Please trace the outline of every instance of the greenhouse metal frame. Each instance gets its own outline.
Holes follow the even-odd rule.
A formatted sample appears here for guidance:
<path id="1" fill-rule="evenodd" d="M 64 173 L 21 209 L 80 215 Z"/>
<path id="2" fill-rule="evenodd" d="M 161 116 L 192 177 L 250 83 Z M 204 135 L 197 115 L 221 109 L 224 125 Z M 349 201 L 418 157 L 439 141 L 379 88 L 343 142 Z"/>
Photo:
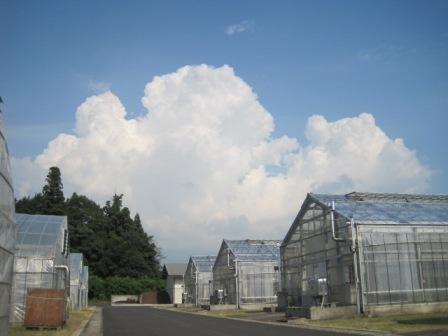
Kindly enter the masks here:
<path id="1" fill-rule="evenodd" d="M 184 303 L 194 304 L 198 306 L 203 305 L 207 305 L 210 303 L 210 299 L 213 275 L 213 266 L 217 256 L 191 256 L 184 276 L 184 281 L 186 297 Z"/>
<path id="2" fill-rule="evenodd" d="M 307 307 L 326 304 L 347 305 L 356 305 L 358 313 L 368 312 L 376 307 L 421 303 L 442 302 L 448 301 L 448 195 L 423 195 L 358 193 L 354 192 L 346 195 L 309 194 L 282 244 L 281 250 L 282 270 L 282 292 L 287 296 L 287 305 Z"/>
<path id="3" fill-rule="evenodd" d="M 26 297 L 28 288 L 45 288 L 64 289 L 68 297 L 70 292 L 69 283 L 68 252 L 68 235 L 67 220 L 66 216 L 40 215 L 16 214 L 17 230 L 17 240 L 15 252 L 13 292 L 11 322 L 18 323 L 23 323 L 26 306 Z"/>
<path id="4" fill-rule="evenodd" d="M 215 300 L 219 303 L 236 305 L 239 309 L 241 305 L 250 304 L 275 304 L 277 301 L 277 295 L 279 280 L 279 261 L 280 255 L 279 248 L 281 241 L 275 240 L 230 240 L 224 239 L 221 246 L 213 268 L 213 287 Z M 222 295 L 222 299 L 215 296 Z M 218 291 L 223 291 L 220 295 Z"/>
<path id="5" fill-rule="evenodd" d="M 13 270 L 14 258 L 14 249 L 16 234 L 16 227 L 14 215 L 14 197 L 10 166 L 8 149 L 3 126 L 2 100 L 0 96 L 0 335 L 8 335 L 11 292 Z"/>

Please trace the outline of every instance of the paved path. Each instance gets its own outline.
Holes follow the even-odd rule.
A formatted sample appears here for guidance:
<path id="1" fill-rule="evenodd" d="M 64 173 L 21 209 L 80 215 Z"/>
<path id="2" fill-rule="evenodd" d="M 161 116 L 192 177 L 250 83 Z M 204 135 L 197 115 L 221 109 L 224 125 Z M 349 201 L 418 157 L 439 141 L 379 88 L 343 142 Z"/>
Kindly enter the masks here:
<path id="1" fill-rule="evenodd" d="M 296 328 L 241 321 L 196 315 L 176 312 L 148 307 L 103 307 L 103 328 L 104 336 L 219 336 L 287 336 L 323 336 L 338 335 L 342 336 L 345 334 L 324 331 Z"/>
<path id="2" fill-rule="evenodd" d="M 102 329 L 102 309 L 101 307 L 97 307 L 86 327 L 81 334 L 81 336 L 100 336 L 103 334 Z"/>

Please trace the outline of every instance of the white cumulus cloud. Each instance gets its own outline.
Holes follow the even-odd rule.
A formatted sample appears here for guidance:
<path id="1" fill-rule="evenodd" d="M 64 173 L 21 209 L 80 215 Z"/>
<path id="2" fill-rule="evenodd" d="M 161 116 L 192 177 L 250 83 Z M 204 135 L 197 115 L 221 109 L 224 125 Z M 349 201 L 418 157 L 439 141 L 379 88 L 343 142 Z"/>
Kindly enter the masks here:
<path id="1" fill-rule="evenodd" d="M 287 136 L 273 137 L 274 121 L 272 116 L 260 103 L 252 88 L 234 73 L 229 65 L 216 68 L 205 65 L 182 67 L 173 73 L 156 77 L 146 85 L 142 103 L 149 113 L 137 118 L 129 118 L 119 98 L 109 91 L 86 99 L 76 110 L 76 126 L 73 134 L 61 134 L 51 141 L 45 150 L 35 158 L 12 159 L 18 196 L 31 193 L 41 188 L 44 173 L 51 165 L 61 167 L 66 190 L 85 194 L 99 201 L 109 199 L 113 193 L 125 193 L 125 203 L 140 213 L 146 230 L 155 236 L 165 255 L 172 259 L 186 258 L 189 253 L 214 253 L 221 238 L 283 238 L 305 195 L 310 191 L 330 192 L 371 191 L 415 192 L 425 190 L 431 172 L 419 162 L 414 152 L 406 147 L 402 139 L 391 139 L 377 126 L 371 114 L 363 113 L 358 116 L 330 122 L 322 116 L 311 116 L 306 127 L 307 144 L 299 144 L 297 140 Z"/>

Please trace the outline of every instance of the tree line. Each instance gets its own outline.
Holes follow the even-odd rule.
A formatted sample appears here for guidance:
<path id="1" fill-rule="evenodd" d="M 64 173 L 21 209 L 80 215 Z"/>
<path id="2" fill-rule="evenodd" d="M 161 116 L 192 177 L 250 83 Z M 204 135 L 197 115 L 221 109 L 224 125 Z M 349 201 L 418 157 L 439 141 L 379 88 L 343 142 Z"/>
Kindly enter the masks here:
<path id="1" fill-rule="evenodd" d="M 97 286 L 101 282 L 108 283 L 108 277 L 115 284 L 120 283 L 117 287 L 127 289 L 127 283 L 136 288 L 155 289 L 161 285 L 160 278 L 160 251 L 155 242 L 153 236 L 148 235 L 143 229 L 140 217 L 138 213 L 132 218 L 130 210 L 123 206 L 123 195 L 115 195 L 102 206 L 85 196 L 74 193 L 68 198 L 64 197 L 61 173 L 58 167 L 51 167 L 46 178 L 42 191 L 31 197 L 25 197 L 16 201 L 16 213 L 55 215 L 66 215 L 68 222 L 70 251 L 83 253 L 84 261 L 89 267 L 89 273 L 93 276 L 90 281 L 95 288 L 89 296 L 98 298 L 104 296 L 108 286 Z M 135 284 L 137 278 L 146 279 Z"/>

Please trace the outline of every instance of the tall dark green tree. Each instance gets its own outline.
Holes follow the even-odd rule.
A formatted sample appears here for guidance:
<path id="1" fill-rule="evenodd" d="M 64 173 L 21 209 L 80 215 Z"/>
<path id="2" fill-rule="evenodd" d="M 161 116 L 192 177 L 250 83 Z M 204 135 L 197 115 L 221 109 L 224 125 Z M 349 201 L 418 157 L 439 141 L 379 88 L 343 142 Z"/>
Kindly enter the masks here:
<path id="1" fill-rule="evenodd" d="M 112 263 L 113 271 L 115 275 L 123 276 L 138 277 L 145 275 L 152 276 L 159 276 L 158 250 L 153 241 L 153 237 L 149 236 L 145 233 L 141 224 L 140 218 L 137 214 L 132 220 L 128 207 L 123 207 L 122 201 L 123 195 L 113 195 L 112 203 L 109 200 L 104 208 L 104 213 L 107 219 L 106 223 L 107 229 L 108 238 L 105 248 L 107 252 L 105 254 L 104 265 Z"/>
<path id="2" fill-rule="evenodd" d="M 42 193 L 47 211 L 47 214 L 51 214 L 60 215 L 64 214 L 64 206 L 65 198 L 63 192 L 63 186 L 62 182 L 60 169 L 57 167 L 50 167 L 46 179 L 46 183 L 43 188 Z"/>

